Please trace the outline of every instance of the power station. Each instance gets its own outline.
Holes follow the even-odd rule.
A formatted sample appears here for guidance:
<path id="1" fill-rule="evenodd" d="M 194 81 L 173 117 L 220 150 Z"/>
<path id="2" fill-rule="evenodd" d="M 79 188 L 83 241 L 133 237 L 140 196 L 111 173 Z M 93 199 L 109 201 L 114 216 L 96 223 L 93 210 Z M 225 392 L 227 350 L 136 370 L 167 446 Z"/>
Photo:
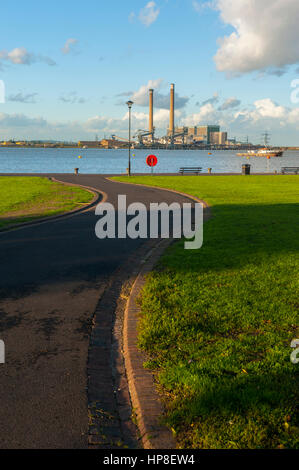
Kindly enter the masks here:
<path id="1" fill-rule="evenodd" d="M 148 145 L 158 143 L 162 143 L 173 149 L 176 144 L 185 145 L 186 143 L 193 144 L 221 145 L 225 145 L 227 141 L 227 132 L 220 132 L 220 126 L 204 126 L 182 127 L 175 127 L 175 85 L 173 82 L 170 86 L 170 97 L 169 120 L 169 126 L 167 130 L 167 134 L 164 138 L 160 139 L 155 138 L 154 115 L 154 90 L 149 88 L 149 126 L 148 131 L 139 129 L 135 137 L 138 138 L 138 142 L 139 146 Z"/>
<path id="2" fill-rule="evenodd" d="M 171 84 L 170 89 L 170 104 L 169 123 L 169 127 L 167 131 L 167 144 L 174 147 L 175 141 L 178 137 L 182 137 L 183 144 L 184 142 L 184 137 L 188 132 L 188 128 L 184 128 L 183 131 L 175 129 L 175 84 Z M 146 144 L 150 143 L 152 144 L 156 142 L 155 136 L 154 117 L 154 90 L 149 88 L 149 127 L 148 131 L 139 129 L 134 137 L 138 139 L 139 146 L 144 146 L 144 138 L 146 138 Z"/>
<path id="3" fill-rule="evenodd" d="M 133 147 L 139 148 L 160 146 L 172 149 L 179 146 L 197 148 L 206 146 L 225 147 L 232 145 L 232 141 L 228 141 L 227 132 L 220 132 L 220 125 L 211 125 L 187 127 L 175 127 L 175 85 L 173 82 L 170 86 L 169 119 L 169 125 L 165 136 L 160 138 L 155 137 L 154 114 L 154 89 L 150 88 L 148 91 L 149 95 L 149 107 L 148 130 L 142 129 L 138 129 L 133 136 L 134 142 L 132 142 Z M 127 146 L 129 142 L 127 138 L 117 136 L 113 134 L 110 139 L 103 138 L 101 142 L 80 142 L 80 147 L 87 147 L 121 148 Z"/>

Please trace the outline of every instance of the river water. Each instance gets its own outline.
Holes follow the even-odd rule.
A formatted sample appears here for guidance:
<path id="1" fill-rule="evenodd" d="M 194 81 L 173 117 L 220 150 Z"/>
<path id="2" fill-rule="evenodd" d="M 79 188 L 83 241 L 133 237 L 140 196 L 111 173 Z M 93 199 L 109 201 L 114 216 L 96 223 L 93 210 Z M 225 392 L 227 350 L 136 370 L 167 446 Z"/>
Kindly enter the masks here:
<path id="1" fill-rule="evenodd" d="M 85 174 L 100 173 L 108 174 L 125 173 L 128 165 L 128 150 L 69 149 L 29 148 L 2 148 L 0 150 L 0 173 L 74 173 L 74 168 L 78 167 L 80 172 Z M 208 151 L 198 150 L 151 150 L 132 150 L 131 169 L 132 173 L 151 173 L 150 169 L 145 162 L 146 157 L 150 152 L 158 157 L 158 164 L 153 171 L 157 173 L 177 173 L 180 167 L 185 166 L 203 167 L 203 172 L 212 167 L 212 173 L 240 173 L 243 163 L 250 163 L 252 172 L 259 172 L 264 173 L 278 171 L 284 166 L 299 166 L 299 151 L 286 151 L 283 157 L 267 159 L 263 157 L 236 157 L 236 151 L 212 151 L 210 156 Z"/>

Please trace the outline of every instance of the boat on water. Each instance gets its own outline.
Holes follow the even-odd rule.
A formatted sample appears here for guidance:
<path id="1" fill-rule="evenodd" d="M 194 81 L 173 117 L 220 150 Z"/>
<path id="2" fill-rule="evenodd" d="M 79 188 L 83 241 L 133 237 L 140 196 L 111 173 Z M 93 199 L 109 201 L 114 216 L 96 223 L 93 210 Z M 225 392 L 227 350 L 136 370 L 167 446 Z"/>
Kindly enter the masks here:
<path id="1" fill-rule="evenodd" d="M 237 156 L 248 157 L 282 157 L 284 152 L 280 149 L 276 149 L 262 148 L 263 149 L 253 150 L 248 150 L 247 153 L 237 153 Z"/>

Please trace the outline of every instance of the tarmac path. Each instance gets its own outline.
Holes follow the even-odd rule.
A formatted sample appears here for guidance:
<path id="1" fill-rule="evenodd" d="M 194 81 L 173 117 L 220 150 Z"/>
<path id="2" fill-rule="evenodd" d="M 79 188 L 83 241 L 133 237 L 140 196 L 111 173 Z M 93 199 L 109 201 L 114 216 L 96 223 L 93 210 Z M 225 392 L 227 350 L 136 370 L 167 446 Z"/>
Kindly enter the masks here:
<path id="1" fill-rule="evenodd" d="M 76 215 L 7 232 L 0 233 L 0 339 L 4 340 L 6 349 L 6 363 L 0 365 L 0 448 L 55 448 L 80 449 L 88 447 L 87 360 L 90 335 L 90 326 L 99 299 L 104 292 L 113 273 L 137 250 L 149 241 L 127 239 L 99 240 L 95 235 L 96 216 L 93 209 Z M 53 176 L 61 181 L 88 186 L 104 191 L 108 196 L 108 201 L 116 206 L 118 194 L 127 194 L 127 203 L 141 202 L 147 205 L 151 202 L 191 202 L 182 196 L 161 190 L 111 182 L 99 175 L 61 175 L 42 175 Z"/>

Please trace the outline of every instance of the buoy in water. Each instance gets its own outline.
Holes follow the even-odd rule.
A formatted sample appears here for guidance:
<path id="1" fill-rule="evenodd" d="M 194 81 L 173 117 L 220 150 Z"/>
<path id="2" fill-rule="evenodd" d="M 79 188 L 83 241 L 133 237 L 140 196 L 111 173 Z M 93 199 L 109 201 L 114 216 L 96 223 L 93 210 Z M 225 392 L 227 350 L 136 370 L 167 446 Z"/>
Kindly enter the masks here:
<path id="1" fill-rule="evenodd" d="M 78 156 L 79 159 L 83 158 L 81 157 L 83 156 Z"/>

